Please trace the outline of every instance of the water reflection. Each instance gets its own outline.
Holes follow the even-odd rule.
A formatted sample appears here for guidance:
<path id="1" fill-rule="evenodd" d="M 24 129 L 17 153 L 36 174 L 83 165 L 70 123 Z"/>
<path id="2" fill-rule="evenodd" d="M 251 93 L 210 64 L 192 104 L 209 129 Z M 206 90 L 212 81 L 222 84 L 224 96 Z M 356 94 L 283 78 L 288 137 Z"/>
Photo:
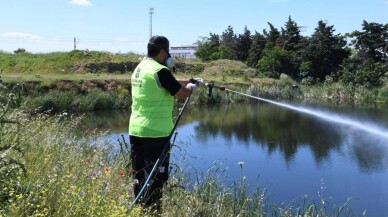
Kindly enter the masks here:
<path id="1" fill-rule="evenodd" d="M 362 172 L 370 173 L 373 172 L 383 172 L 387 170 L 388 166 L 388 143 L 387 139 L 376 138 L 372 138 L 368 136 L 361 133 L 359 134 L 354 134 L 351 136 L 345 137 L 343 141 L 352 147 L 351 152 L 354 156 L 354 158 Z"/>
<path id="2" fill-rule="evenodd" d="M 128 131 L 128 122 L 130 114 L 130 112 L 126 110 L 114 110 L 110 111 L 98 111 L 86 113 L 81 116 L 83 116 L 81 126 L 81 130 L 86 130 L 84 129 L 90 130 L 97 129 L 102 132 L 109 131 L 112 133 L 124 133 Z"/>
<path id="3" fill-rule="evenodd" d="M 387 152 L 388 143 L 387 139 L 377 137 L 361 131 L 352 130 L 347 126 L 343 126 L 279 107 L 274 106 L 266 103 L 260 103 L 252 105 L 224 105 L 220 108 L 219 106 L 208 106 L 204 109 L 192 110 L 188 111 L 186 120 L 199 120 L 199 124 L 195 128 L 195 133 L 200 141 L 207 141 L 211 137 L 221 136 L 226 139 L 230 139 L 236 137 L 244 146 L 255 145 L 266 146 L 269 154 L 275 151 L 279 151 L 283 154 L 286 161 L 293 159 L 299 147 L 308 146 L 314 155 L 315 160 L 317 164 L 329 157 L 330 153 L 335 150 L 339 152 L 344 145 L 350 145 L 360 167 L 364 171 L 376 171 L 387 168 L 388 164 L 386 159 L 388 155 Z M 382 113 L 375 113 L 381 117 Z M 249 143 L 250 140 L 254 140 L 254 143 Z"/>

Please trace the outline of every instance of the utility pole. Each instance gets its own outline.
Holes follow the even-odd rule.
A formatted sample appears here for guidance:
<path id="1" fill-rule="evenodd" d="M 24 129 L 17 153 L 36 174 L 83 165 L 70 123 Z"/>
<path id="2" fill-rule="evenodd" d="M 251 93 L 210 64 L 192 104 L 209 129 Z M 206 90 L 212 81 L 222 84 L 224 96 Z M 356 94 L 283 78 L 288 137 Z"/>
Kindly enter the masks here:
<path id="1" fill-rule="evenodd" d="M 74 50 L 76 50 L 76 47 L 79 41 L 79 40 L 78 38 L 78 42 L 75 36 L 74 38 Z"/>
<path id="2" fill-rule="evenodd" d="M 150 30 L 150 39 L 152 36 L 152 16 L 154 12 L 154 8 L 149 8 L 149 15 L 150 21 L 148 22 L 150 22 L 149 26 Z"/>

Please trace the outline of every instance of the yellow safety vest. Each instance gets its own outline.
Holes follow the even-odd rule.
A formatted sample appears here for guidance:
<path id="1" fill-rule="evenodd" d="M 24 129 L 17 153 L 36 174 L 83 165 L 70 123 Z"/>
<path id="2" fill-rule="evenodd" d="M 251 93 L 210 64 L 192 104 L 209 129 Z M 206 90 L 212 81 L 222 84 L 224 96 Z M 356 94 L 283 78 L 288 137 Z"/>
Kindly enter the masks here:
<path id="1" fill-rule="evenodd" d="M 136 68 L 131 77 L 132 91 L 132 111 L 129 123 L 129 134 L 135 136 L 152 138 L 169 136 L 173 127 L 172 114 L 174 98 L 165 88 L 161 87 L 158 77 L 157 72 L 164 68 L 168 69 L 168 68 L 160 64 L 151 58 L 145 57 Z"/>

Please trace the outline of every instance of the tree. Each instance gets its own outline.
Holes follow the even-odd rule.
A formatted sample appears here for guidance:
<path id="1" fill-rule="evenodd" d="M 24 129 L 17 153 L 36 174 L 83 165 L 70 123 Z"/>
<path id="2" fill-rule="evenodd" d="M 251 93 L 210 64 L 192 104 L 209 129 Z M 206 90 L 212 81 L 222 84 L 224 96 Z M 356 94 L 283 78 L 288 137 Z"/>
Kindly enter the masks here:
<path id="1" fill-rule="evenodd" d="M 285 24 L 285 28 L 281 28 L 281 33 L 277 43 L 279 46 L 288 51 L 297 51 L 299 48 L 299 43 L 301 40 L 300 30 L 298 26 L 295 21 L 292 20 L 290 16 L 288 20 Z"/>
<path id="2" fill-rule="evenodd" d="M 243 34 L 239 34 L 239 35 L 237 39 L 237 44 L 236 48 L 237 60 L 244 61 L 246 61 L 248 57 L 249 51 L 252 44 L 252 38 L 251 33 L 247 28 L 247 26 L 245 26 Z"/>
<path id="3" fill-rule="evenodd" d="M 212 49 L 211 48 L 209 39 L 206 37 L 201 37 L 201 40 L 200 40 L 196 42 L 197 48 L 195 52 L 195 56 L 199 58 L 203 61 L 209 61 L 212 53 Z"/>
<path id="4" fill-rule="evenodd" d="M 285 50 L 288 51 L 289 55 L 290 63 L 290 67 L 288 71 L 288 75 L 295 79 L 298 79 L 299 69 L 302 62 L 302 51 L 303 47 L 301 42 L 303 38 L 300 34 L 300 29 L 296 22 L 291 19 L 291 16 L 289 16 L 288 21 L 285 23 L 284 28 L 281 28 L 281 33 L 279 37 L 276 42 L 278 46 L 279 46 Z"/>
<path id="5" fill-rule="evenodd" d="M 316 27 L 315 31 L 312 35 L 307 46 L 304 51 L 303 58 L 304 64 L 301 64 L 305 67 L 302 71 L 301 69 L 300 78 L 309 77 L 320 80 L 324 80 L 327 75 L 331 76 L 336 75 L 339 67 L 341 63 L 343 63 L 344 59 L 348 58 L 350 54 L 350 50 L 346 48 L 346 40 L 339 34 L 335 35 L 334 32 L 335 30 L 333 26 L 329 26 L 322 20 L 318 22 L 318 27 Z M 306 67 L 308 64 L 309 68 Z"/>
<path id="6" fill-rule="evenodd" d="M 229 48 L 224 45 L 220 45 L 217 50 L 217 51 L 213 53 L 211 57 L 213 57 L 210 59 L 214 60 L 223 59 L 228 59 L 231 55 L 231 53 L 230 48 Z"/>
<path id="7" fill-rule="evenodd" d="M 275 45 L 277 41 L 280 36 L 280 32 L 270 23 L 268 21 L 268 24 L 270 28 L 269 32 L 268 32 L 265 30 L 263 30 L 263 33 L 267 40 L 267 42 L 271 42 L 274 46 Z"/>
<path id="8" fill-rule="evenodd" d="M 252 67 L 256 66 L 257 63 L 261 56 L 266 44 L 266 38 L 261 34 L 257 32 L 256 31 L 252 38 L 252 43 L 248 53 L 247 61 L 247 65 Z"/>
<path id="9" fill-rule="evenodd" d="M 258 61 L 256 68 L 261 72 L 267 76 L 273 78 L 278 79 L 282 73 L 288 74 L 289 66 L 290 65 L 289 58 L 289 53 L 280 47 L 278 46 L 274 46 L 270 43 L 267 43 L 266 47 L 263 52 L 262 58 Z"/>
<path id="10" fill-rule="evenodd" d="M 382 84 L 382 79 L 388 68 L 388 24 L 369 23 L 364 20 L 362 26 L 363 31 L 355 31 L 348 35 L 353 38 L 352 43 L 354 46 L 356 53 L 342 65 L 342 69 L 340 72 L 340 79 L 345 83 L 353 85 L 362 85 L 368 87 L 375 87 Z"/>
<path id="11" fill-rule="evenodd" d="M 196 56 L 204 61 L 208 61 L 218 59 L 217 54 L 215 54 L 219 51 L 220 43 L 220 39 L 219 35 L 211 33 L 210 32 L 210 37 L 202 37 L 201 40 L 196 43 L 198 47 L 197 48 L 195 54 Z"/>
<path id="12" fill-rule="evenodd" d="M 221 38 L 221 45 L 223 45 L 230 50 L 230 54 L 227 58 L 227 59 L 236 60 L 237 58 L 236 45 L 237 47 L 237 37 L 232 27 L 231 26 L 227 26 L 229 27 L 222 33 Z"/>
<path id="13" fill-rule="evenodd" d="M 370 23 L 364 20 L 362 26 L 363 31 L 355 31 L 350 34 L 350 36 L 356 38 L 352 41 L 357 51 L 357 58 L 364 62 L 372 61 L 373 62 L 382 62 L 380 61 L 388 62 L 388 24 L 385 25 L 372 22 Z"/>
<path id="14" fill-rule="evenodd" d="M 214 33 L 210 33 L 209 41 L 210 45 L 209 43 L 211 49 L 214 50 L 218 49 L 218 48 L 220 45 L 220 37 L 219 35 Z"/>
<path id="15" fill-rule="evenodd" d="M 353 61 L 349 61 L 348 63 L 343 65 L 343 70 L 342 68 L 340 77 L 341 81 L 347 84 L 354 85 L 362 85 L 369 88 L 374 87 L 378 87 L 383 83 L 382 80 L 383 75 L 388 71 L 388 64 L 384 64 L 379 62 L 373 63 L 366 65 L 360 65 Z"/>

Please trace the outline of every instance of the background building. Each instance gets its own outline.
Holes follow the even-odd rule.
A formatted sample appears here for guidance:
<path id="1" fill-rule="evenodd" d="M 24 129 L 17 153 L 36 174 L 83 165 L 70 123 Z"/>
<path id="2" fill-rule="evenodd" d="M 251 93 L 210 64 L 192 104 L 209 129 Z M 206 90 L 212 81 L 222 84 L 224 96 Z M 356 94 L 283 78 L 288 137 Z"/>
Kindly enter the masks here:
<path id="1" fill-rule="evenodd" d="M 171 47 L 170 48 L 170 53 L 172 57 L 177 58 L 184 58 L 191 59 L 196 58 L 194 53 L 195 53 L 197 46 L 195 45 L 189 45 L 189 46 Z"/>

